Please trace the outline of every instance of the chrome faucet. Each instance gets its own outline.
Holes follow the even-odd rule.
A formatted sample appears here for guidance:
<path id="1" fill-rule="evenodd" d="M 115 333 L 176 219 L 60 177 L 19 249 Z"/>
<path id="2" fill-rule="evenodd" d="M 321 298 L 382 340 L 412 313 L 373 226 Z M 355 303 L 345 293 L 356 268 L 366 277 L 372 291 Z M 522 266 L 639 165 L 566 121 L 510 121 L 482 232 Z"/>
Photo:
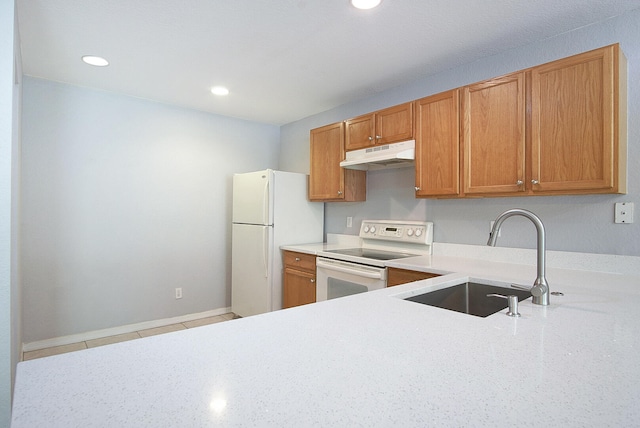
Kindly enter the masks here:
<path id="1" fill-rule="evenodd" d="M 540 218 L 533 213 L 523 209 L 516 208 L 505 211 L 496 218 L 488 240 L 486 245 L 495 246 L 500 228 L 504 220 L 512 216 L 518 215 L 523 216 L 532 221 L 536 228 L 537 232 L 537 277 L 531 289 L 512 285 L 515 288 L 522 288 L 530 291 L 533 297 L 533 303 L 541 305 L 549 305 L 549 287 L 545 277 L 545 233 L 544 226 Z"/>

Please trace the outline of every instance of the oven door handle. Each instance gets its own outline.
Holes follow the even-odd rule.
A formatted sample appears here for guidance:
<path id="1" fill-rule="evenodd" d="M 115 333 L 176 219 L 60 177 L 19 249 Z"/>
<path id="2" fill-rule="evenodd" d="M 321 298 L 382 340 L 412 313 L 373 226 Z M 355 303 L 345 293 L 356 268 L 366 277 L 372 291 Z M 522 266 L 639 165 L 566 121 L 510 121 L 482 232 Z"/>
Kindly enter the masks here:
<path id="1" fill-rule="evenodd" d="M 384 279 L 381 271 L 375 272 L 367 271 L 355 268 L 350 268 L 342 265 L 338 265 L 322 261 L 323 260 L 317 260 L 316 263 L 317 268 L 323 268 L 329 270 L 356 275 L 363 277 L 375 279 Z"/>

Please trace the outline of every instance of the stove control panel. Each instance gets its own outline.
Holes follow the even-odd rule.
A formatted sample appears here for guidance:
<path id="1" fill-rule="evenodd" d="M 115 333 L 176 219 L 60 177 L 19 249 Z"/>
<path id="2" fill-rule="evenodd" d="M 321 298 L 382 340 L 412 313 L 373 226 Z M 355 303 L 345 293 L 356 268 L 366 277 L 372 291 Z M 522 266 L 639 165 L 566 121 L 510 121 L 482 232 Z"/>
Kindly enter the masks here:
<path id="1" fill-rule="evenodd" d="M 364 239 L 373 239 L 387 241 L 403 242 L 427 245 L 433 243 L 433 223 L 429 222 L 409 221 L 370 220 L 369 220 L 365 220 L 362 222 L 359 236 Z"/>

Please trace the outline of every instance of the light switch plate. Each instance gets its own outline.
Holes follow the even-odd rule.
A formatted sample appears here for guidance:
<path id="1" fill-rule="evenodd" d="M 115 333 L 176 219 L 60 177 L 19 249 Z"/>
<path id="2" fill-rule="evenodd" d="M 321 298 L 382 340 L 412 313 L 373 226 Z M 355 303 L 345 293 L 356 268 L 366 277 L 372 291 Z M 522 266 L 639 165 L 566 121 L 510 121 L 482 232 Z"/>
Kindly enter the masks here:
<path id="1" fill-rule="evenodd" d="M 625 223 L 633 223 L 634 217 L 634 204 L 631 202 L 620 202 L 615 204 L 615 214 L 614 219 L 615 223 L 621 224 Z"/>

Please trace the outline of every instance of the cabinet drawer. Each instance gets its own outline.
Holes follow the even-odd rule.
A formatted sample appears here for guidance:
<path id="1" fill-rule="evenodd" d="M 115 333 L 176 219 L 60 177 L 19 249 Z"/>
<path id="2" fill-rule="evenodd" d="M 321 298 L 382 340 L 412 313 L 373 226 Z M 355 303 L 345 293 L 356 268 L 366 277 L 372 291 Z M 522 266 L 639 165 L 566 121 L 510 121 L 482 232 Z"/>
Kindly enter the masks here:
<path id="1" fill-rule="evenodd" d="M 288 267 L 315 272 L 316 266 L 316 255 L 295 252 L 289 251 L 284 251 L 284 263 L 285 267 Z"/>
<path id="2" fill-rule="evenodd" d="M 388 272 L 387 287 L 403 284 L 420 280 L 436 277 L 441 275 L 431 273 L 408 270 L 393 268 L 388 268 Z"/>

